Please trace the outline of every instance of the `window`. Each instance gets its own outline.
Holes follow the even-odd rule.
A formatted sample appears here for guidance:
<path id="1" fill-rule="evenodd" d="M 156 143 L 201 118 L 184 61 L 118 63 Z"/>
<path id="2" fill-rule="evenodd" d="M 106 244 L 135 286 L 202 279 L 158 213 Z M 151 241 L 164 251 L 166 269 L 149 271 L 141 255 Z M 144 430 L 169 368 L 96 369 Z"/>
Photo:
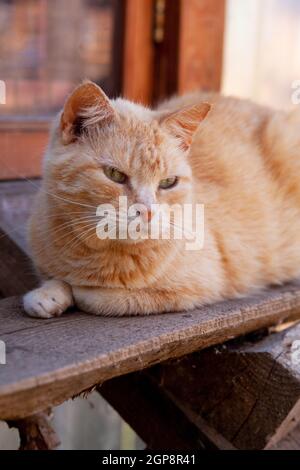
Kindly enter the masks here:
<path id="1" fill-rule="evenodd" d="M 6 105 L 0 107 L 1 117 L 32 117 L 52 115 L 60 108 L 66 96 L 76 84 L 86 77 L 100 84 L 110 94 L 117 94 L 120 90 L 119 77 L 115 75 L 118 56 L 113 53 L 116 16 L 117 11 L 115 3 L 107 0 L 51 0 L 51 2 L 43 0 L 8 0 L 0 2 L 0 50 L 1 78 L 6 84 Z"/>
<path id="2" fill-rule="evenodd" d="M 0 79 L 6 84 L 6 104 L 0 104 L 0 179 L 39 176 L 42 153 L 47 141 L 47 133 L 50 119 L 62 106 L 67 94 L 84 78 L 88 78 L 99 84 L 111 96 L 119 94 L 121 90 L 122 37 L 123 31 L 123 0 L 117 0 L 25 0 L 0 0 Z"/>

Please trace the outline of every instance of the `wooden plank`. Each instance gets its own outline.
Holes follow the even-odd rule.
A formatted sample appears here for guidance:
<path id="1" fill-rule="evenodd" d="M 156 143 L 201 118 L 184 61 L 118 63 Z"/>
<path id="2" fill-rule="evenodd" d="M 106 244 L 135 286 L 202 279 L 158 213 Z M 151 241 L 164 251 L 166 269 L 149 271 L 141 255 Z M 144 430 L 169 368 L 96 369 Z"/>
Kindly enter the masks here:
<path id="1" fill-rule="evenodd" d="M 199 431 L 164 394 L 142 371 L 111 379 L 97 388 L 99 392 L 118 412 L 125 421 L 130 425 L 146 444 L 148 449 L 173 449 L 188 450 L 204 448 L 204 444 L 201 440 L 201 435 Z"/>
<path id="2" fill-rule="evenodd" d="M 300 425 L 299 425 L 289 433 L 279 442 L 275 445 L 271 447 L 270 446 L 270 450 L 300 450 Z"/>
<path id="3" fill-rule="evenodd" d="M 225 0 L 181 0 L 180 38 L 179 45 L 179 67 L 178 90 L 180 94 L 197 89 L 210 90 L 216 91 L 220 89 L 222 72 L 223 50 L 223 41 L 225 17 Z"/>
<path id="4" fill-rule="evenodd" d="M 0 266 L 0 297 L 4 297 L 8 295 L 21 295 L 32 289 L 38 285 L 38 280 L 33 271 L 33 267 L 25 253 L 26 245 L 24 230 L 32 203 L 32 199 L 38 188 L 40 182 L 27 180 L 7 183 L 1 183 L 0 188 L 1 203 L 0 212 L 0 226 L 8 226 L 15 239 L 19 241 L 20 247 L 0 228 L 0 251 L 1 255 Z M 9 427 L 13 427 L 18 429 L 20 436 L 20 450 L 50 450 L 56 448 L 60 443 L 59 439 L 50 424 L 49 417 L 51 411 L 49 408 L 48 412 L 41 412 L 21 420 L 11 421 L 8 422 Z"/>
<path id="5" fill-rule="evenodd" d="M 157 366 L 151 371 L 158 383 L 163 383 L 163 390 L 192 423 L 201 425 L 202 420 L 238 449 L 267 449 L 275 446 L 299 423 L 300 417 L 300 324 L 280 333 L 270 335 L 261 340 L 253 342 L 241 340 L 187 356 L 181 359 Z"/>
<path id="6" fill-rule="evenodd" d="M 151 104 L 152 100 L 154 71 L 154 53 L 152 33 L 153 23 L 153 0 L 126 0 L 125 21 L 124 56 L 123 63 L 123 95 L 128 99 L 145 104 Z"/>
<path id="7" fill-rule="evenodd" d="M 26 230 L 29 213 L 33 203 L 34 196 L 38 189 L 40 184 L 39 180 L 31 180 L 23 179 L 25 180 L 0 182 L 0 226 L 9 236 L 24 252 L 28 251 L 26 240 Z M 0 251 L 6 251 L 1 249 L 1 237 L 0 239 Z M 15 295 L 19 293 L 15 293 L 10 295 Z"/>
<path id="8" fill-rule="evenodd" d="M 6 297 L 14 295 L 21 295 L 36 287 L 38 283 L 32 264 L 29 259 L 24 253 L 0 228 L 0 297 Z"/>
<path id="9" fill-rule="evenodd" d="M 0 301 L 0 339 L 7 343 L 7 364 L 0 369 L 0 419 L 15 419 L 29 415 L 61 402 L 70 397 L 101 382 L 120 375 L 143 369 L 166 359 L 179 357 L 240 335 L 284 320 L 300 318 L 300 281 L 282 287 L 274 288 L 246 299 L 224 302 L 187 312 L 132 318 L 112 318 L 98 317 L 77 312 L 68 313 L 59 318 L 44 320 L 29 318 L 23 313 L 18 298 L 7 299 Z"/>
<path id="10" fill-rule="evenodd" d="M 113 25 L 113 36 L 112 40 L 110 74 L 107 78 L 103 80 L 103 87 L 105 91 L 110 98 L 122 95 L 122 75 L 124 56 L 124 42 L 125 13 L 126 1 L 122 0 L 110 0 L 110 6 L 113 12 L 113 16 L 114 20 Z"/>
<path id="11" fill-rule="evenodd" d="M 9 427 L 18 429 L 20 436 L 20 445 L 19 450 L 53 450 L 59 446 L 60 442 L 58 437 L 50 424 L 51 415 L 51 411 L 47 412 L 42 412 L 19 421 L 12 421 L 8 422 Z"/>
<path id="12" fill-rule="evenodd" d="M 30 260 L 25 254 L 27 250 L 26 239 L 26 226 L 29 213 L 33 200 L 35 194 L 39 186 L 39 181 L 24 180 L 15 182 L 1 182 L 0 185 L 0 297 L 6 297 L 16 295 L 21 295 L 37 286 L 38 281 L 35 275 L 33 266 Z"/>
<path id="13" fill-rule="evenodd" d="M 179 41 L 180 0 L 156 0 L 156 22 L 160 27 L 156 26 L 156 34 L 154 34 L 155 61 L 154 70 L 155 82 L 154 80 L 153 99 L 154 103 L 158 103 L 164 99 L 177 93 L 178 87 L 178 63 Z"/>
<path id="14" fill-rule="evenodd" d="M 213 429 L 206 425 L 199 426 L 199 419 L 196 424 L 169 398 L 165 391 L 162 382 L 157 381 L 149 368 L 145 371 L 137 372 L 112 379 L 97 387 L 98 392 L 114 407 L 121 416 L 136 432 L 143 440 L 149 449 L 156 450 L 162 449 L 185 450 L 199 449 L 216 450 L 234 450 L 233 446 Z"/>

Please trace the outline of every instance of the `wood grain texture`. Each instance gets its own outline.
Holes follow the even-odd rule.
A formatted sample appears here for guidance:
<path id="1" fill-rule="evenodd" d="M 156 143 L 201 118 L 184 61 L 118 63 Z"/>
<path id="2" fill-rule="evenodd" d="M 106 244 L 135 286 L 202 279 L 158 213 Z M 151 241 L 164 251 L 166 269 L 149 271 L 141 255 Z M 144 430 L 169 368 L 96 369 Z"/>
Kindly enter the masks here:
<path id="1" fill-rule="evenodd" d="M 218 91 L 221 85 L 223 54 L 223 42 L 225 15 L 225 0 L 181 0 L 180 36 L 179 45 L 179 53 L 178 90 L 180 94 L 198 89 Z"/>
<path id="2" fill-rule="evenodd" d="M 234 450 L 232 445 L 199 418 L 196 423 L 186 413 L 186 408 L 183 412 L 166 393 L 163 381 L 158 380 L 154 372 L 157 366 L 144 371 L 136 372 L 109 380 L 97 388 L 98 392 L 114 407 L 125 421 L 133 428 L 146 444 L 148 449 L 157 450 L 161 449 L 186 450 L 200 449 L 205 450 Z"/>
<path id="3" fill-rule="evenodd" d="M 148 105 L 151 104 L 153 91 L 154 65 L 154 51 L 152 33 L 154 4 L 153 0 L 126 0 L 125 17 L 125 35 L 124 46 L 123 69 L 123 95 L 128 99 Z"/>
<path id="4" fill-rule="evenodd" d="M 25 254 L 28 250 L 26 242 L 26 228 L 29 212 L 32 205 L 34 196 L 39 186 L 39 180 L 26 180 L 15 182 L 1 182 L 0 187 L 0 297 L 6 297 L 16 295 L 21 295 L 37 286 L 38 282 L 31 262 L 27 255 Z"/>
<path id="5" fill-rule="evenodd" d="M 203 421 L 221 435 L 237 449 L 268 449 L 278 444 L 300 421 L 300 324 L 283 332 L 268 336 L 258 341 L 241 340 L 228 343 L 217 348 L 212 348 L 155 367 L 153 371 L 158 383 L 163 383 L 164 390 L 168 397 L 186 416 L 193 424 Z"/>
<path id="6" fill-rule="evenodd" d="M 7 364 L 0 367 L 0 419 L 18 419 L 60 403 L 74 395 L 108 379 L 145 368 L 170 358 L 175 358 L 225 341 L 236 336 L 288 319 L 300 318 L 300 281 L 280 288 L 274 288 L 246 299 L 225 302 L 184 313 L 173 313 L 153 316 L 132 318 L 110 318 L 98 317 L 76 312 L 69 312 L 59 318 L 48 320 L 41 320 L 29 318 L 23 314 L 18 297 L 0 301 L 0 339 L 5 341 L 7 348 Z"/>
<path id="7" fill-rule="evenodd" d="M 17 428 L 20 435 L 20 445 L 19 450 L 53 450 L 59 446 L 60 442 L 50 423 L 50 417 L 51 411 L 48 412 L 42 412 L 19 421 L 14 421 L 8 422 L 9 427 Z"/>
<path id="8" fill-rule="evenodd" d="M 7 235 L 0 227 L 0 296 L 5 297 L 24 294 L 38 285 L 38 280 L 34 272 L 33 266 L 30 260 L 24 253 Z"/>
<path id="9" fill-rule="evenodd" d="M 24 179 L 16 181 L 2 181 L 0 184 L 0 228 L 26 253 L 28 253 L 28 249 L 26 241 L 26 228 L 29 215 L 35 195 L 40 186 L 40 180 L 36 179 L 32 180 L 28 179 Z M 1 248 L 1 237 L 0 240 L 0 252 L 5 250 Z"/>
<path id="10" fill-rule="evenodd" d="M 151 378 L 141 371 L 112 379 L 107 381 L 102 385 L 97 388 L 99 392 L 118 412 L 121 416 L 135 431 L 142 439 L 145 443 L 148 449 L 156 450 L 163 449 L 182 450 L 203 449 L 204 445 L 201 440 L 201 434 L 197 428 L 184 415 L 164 394 L 163 390 L 158 387 L 152 382 Z"/>
<path id="11" fill-rule="evenodd" d="M 164 4 L 163 23 L 163 35 L 159 41 L 156 37 L 154 46 L 155 54 L 154 77 L 155 77 L 153 91 L 153 100 L 155 104 L 177 93 L 178 87 L 178 64 L 179 42 L 180 0 L 165 0 Z M 158 10 L 162 3 L 156 2 L 156 13 Z"/>
<path id="12" fill-rule="evenodd" d="M 300 425 L 298 425 L 298 426 L 285 436 L 281 441 L 277 443 L 268 450 L 300 450 Z"/>

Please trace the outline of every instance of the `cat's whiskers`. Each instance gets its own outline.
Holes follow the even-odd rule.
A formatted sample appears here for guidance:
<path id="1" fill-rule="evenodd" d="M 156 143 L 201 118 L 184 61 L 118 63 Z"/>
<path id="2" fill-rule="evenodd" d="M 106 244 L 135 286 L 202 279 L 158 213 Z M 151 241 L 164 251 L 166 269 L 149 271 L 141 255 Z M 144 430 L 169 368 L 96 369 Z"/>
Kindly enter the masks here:
<path id="1" fill-rule="evenodd" d="M 87 207 L 92 208 L 96 210 L 98 208 L 95 206 L 91 205 L 77 202 L 63 197 L 46 190 L 39 186 L 34 184 L 32 181 L 24 176 L 22 176 L 22 179 L 28 182 L 32 186 L 36 189 L 42 192 L 47 195 L 57 199 L 61 201 L 65 202 L 79 206 L 83 207 Z"/>
<path id="2" fill-rule="evenodd" d="M 86 207 L 91 208 L 95 210 L 97 210 L 97 206 L 92 205 L 83 203 L 80 203 L 76 201 L 59 196 L 53 193 L 51 193 L 47 191 L 42 191 L 45 193 L 50 196 L 55 198 L 61 201 L 65 202 L 69 204 L 73 204 L 82 207 Z"/>
<path id="3" fill-rule="evenodd" d="M 59 251 L 62 255 L 68 250 L 71 252 L 73 252 L 75 248 L 79 246 L 84 243 L 85 235 L 90 232 L 94 232 L 95 233 L 91 235 L 96 235 L 96 230 L 94 224 L 91 225 L 87 225 L 83 228 L 84 232 L 81 234 L 74 234 L 73 238 L 65 245 L 61 247 Z"/>
<path id="4" fill-rule="evenodd" d="M 54 243 L 56 244 L 61 241 L 66 237 L 70 235 L 70 229 L 76 228 L 85 222 L 92 222 L 88 226 L 87 224 L 82 227 L 82 231 L 83 230 L 88 227 L 92 226 L 96 231 L 98 227 L 102 227 L 106 225 L 112 225 L 113 229 L 110 231 L 112 234 L 118 222 L 126 220 L 124 217 L 124 219 L 120 218 L 118 214 L 116 218 L 114 213 L 109 213 L 107 218 L 102 218 L 96 215 L 83 216 L 79 218 L 74 221 L 67 221 L 57 227 L 52 231 L 52 235 L 56 238 L 54 238 Z M 42 232 L 49 233 L 49 227 L 45 227 L 45 228 L 41 230 Z M 75 235 L 76 239 L 81 238 L 77 231 Z M 60 237 L 56 237 L 56 235 L 60 234 L 63 230 L 64 233 Z M 67 246 L 63 247 L 66 248 Z"/>
<path id="5" fill-rule="evenodd" d="M 67 221 L 62 224 L 59 225 L 53 230 L 51 232 L 52 235 L 55 235 L 59 233 L 63 230 L 66 230 L 74 228 L 74 226 L 79 225 L 84 222 L 93 222 L 97 223 L 98 221 L 96 218 L 87 216 L 89 217 L 84 217 L 74 221 Z M 42 232 L 49 234 L 49 227 L 46 226 L 46 227 L 38 229 Z M 65 234 L 69 234 L 70 232 L 69 231 Z"/>
<path id="6" fill-rule="evenodd" d="M 73 230 L 73 232 L 67 231 L 69 232 L 64 233 L 57 238 L 53 237 L 53 243 L 57 245 L 57 243 L 62 242 L 64 239 L 72 234 L 72 238 L 71 240 L 72 242 L 75 238 L 77 241 L 78 237 L 78 234 L 75 234 Z M 87 224 L 81 228 L 84 229 L 88 227 L 91 227 L 96 230 L 96 226 L 94 221 L 89 222 L 91 223 L 85 223 Z M 46 249 L 46 247 L 42 249 L 35 252 L 36 254 L 40 254 L 44 252 Z M 59 234 L 61 232 L 58 230 L 52 234 L 55 236 L 58 232 Z M 63 245 L 62 250 L 66 249 L 67 245 Z M 64 230 L 67 230 L 69 227 L 63 227 Z M 70 227 L 74 227 L 74 223 L 69 225 L 71 226 Z M 83 223 L 80 221 L 78 221 L 78 224 Z"/>
<path id="7" fill-rule="evenodd" d="M 71 242 L 75 242 L 72 244 L 68 243 L 67 245 L 63 247 L 63 249 L 73 251 L 79 246 L 86 243 L 87 239 L 86 235 L 92 231 L 96 230 L 95 229 L 95 227 L 88 228 L 88 225 L 85 229 L 84 233 L 80 235 L 77 234 L 71 241 Z M 91 239 L 95 234 L 97 237 L 96 231 L 94 235 L 93 232 L 88 239 Z"/>
<path id="8" fill-rule="evenodd" d="M 98 221 L 97 226 L 92 226 L 92 228 L 91 229 L 89 225 L 83 227 L 83 231 L 84 230 L 88 227 L 88 231 L 84 231 L 84 233 L 80 235 L 77 233 L 75 237 L 74 245 L 73 243 L 70 247 L 69 243 L 62 248 L 66 249 L 73 250 L 81 243 L 85 243 L 87 241 L 86 234 L 90 232 L 94 229 L 96 229 L 96 235 L 97 233 L 97 227 L 100 228 L 111 225 L 112 226 L 110 230 L 106 233 L 106 239 L 110 238 L 110 234 L 111 235 L 115 233 L 116 226 L 115 222 L 121 220 L 123 220 L 118 217 L 118 213 L 117 216 L 117 220 L 115 217 L 116 214 L 113 212 L 114 213 L 110 213 L 106 214 L 109 216 L 113 216 L 113 220 L 105 218 L 101 219 L 103 220 Z M 93 234 L 91 234 L 88 238 L 89 241 L 92 238 Z M 127 217 L 126 219 L 122 219 L 127 221 Z M 98 239 L 100 239 L 98 236 L 97 234 Z M 78 243 L 75 242 L 77 241 Z"/>
<path id="9" fill-rule="evenodd" d="M 185 237 L 187 234 L 194 237 L 195 235 L 196 234 L 186 228 L 174 223 L 174 222 L 171 221 L 168 223 L 170 227 L 173 227 L 179 230 Z"/>
<path id="10" fill-rule="evenodd" d="M 90 212 L 76 212 L 68 211 L 67 216 L 68 214 L 68 218 L 71 214 L 71 216 L 85 216 L 89 215 L 91 216 L 95 216 L 97 215 L 93 213 L 95 212 L 88 213 Z M 42 216 L 41 215 L 40 220 L 46 220 L 55 218 L 60 219 L 58 218 L 66 217 L 58 213 L 56 213 L 54 214 Z"/>
<path id="11" fill-rule="evenodd" d="M 97 236 L 97 227 L 104 227 L 110 223 L 106 218 L 96 221 L 98 223 L 94 224 L 94 220 L 93 223 L 87 224 L 82 227 L 83 233 L 81 234 L 76 233 L 71 241 L 76 240 L 84 242 L 85 229 L 88 228 L 88 232 L 89 232 L 93 229 L 95 229 L 95 232 Z M 65 249 L 74 249 L 74 248 L 73 244 L 71 247 L 68 244 L 63 247 Z M 114 232 L 115 228 L 113 225 L 112 229 L 108 233 L 109 235 Z M 60 241 L 59 240 L 59 239 L 54 241 L 56 242 Z M 63 237 L 59 238 L 62 239 L 63 239 Z"/>

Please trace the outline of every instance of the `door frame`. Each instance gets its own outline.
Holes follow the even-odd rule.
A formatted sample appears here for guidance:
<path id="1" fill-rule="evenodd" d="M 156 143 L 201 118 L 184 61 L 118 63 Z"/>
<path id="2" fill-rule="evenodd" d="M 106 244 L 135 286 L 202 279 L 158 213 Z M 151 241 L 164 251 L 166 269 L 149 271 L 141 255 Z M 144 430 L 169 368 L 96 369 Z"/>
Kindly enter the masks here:
<path id="1" fill-rule="evenodd" d="M 226 0 L 126 0 L 125 29 L 123 75 L 123 95 L 129 99 L 149 105 L 176 93 L 181 94 L 199 89 L 210 91 L 219 91 L 221 86 L 222 71 Z M 157 28 L 163 28 L 163 33 L 157 38 L 155 33 Z M 163 15 L 159 15 L 163 9 Z"/>

